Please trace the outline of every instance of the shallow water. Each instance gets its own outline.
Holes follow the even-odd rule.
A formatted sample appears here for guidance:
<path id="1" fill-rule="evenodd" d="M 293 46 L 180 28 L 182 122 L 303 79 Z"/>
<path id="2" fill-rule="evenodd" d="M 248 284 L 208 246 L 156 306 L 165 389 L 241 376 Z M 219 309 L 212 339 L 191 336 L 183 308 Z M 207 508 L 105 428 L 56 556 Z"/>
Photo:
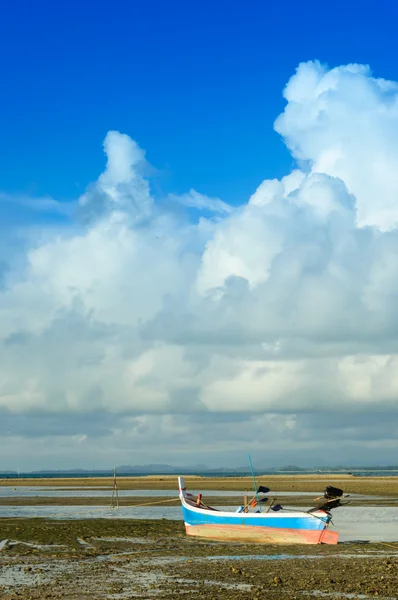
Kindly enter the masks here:
<path id="1" fill-rule="evenodd" d="M 333 592 L 327 591 L 329 592 L 323 592 L 319 590 L 312 590 L 314 591 L 301 592 L 301 594 L 318 597 L 335 598 L 342 599 L 340 598 L 354 599 L 358 600 L 367 599 L 373 597 L 368 595 L 363 594 L 349 593 Z M 393 598 L 388 598 L 384 597 L 384 600 L 397 600 Z"/>
<path id="2" fill-rule="evenodd" d="M 65 573 L 73 569 L 72 565 L 65 561 L 58 561 L 58 563 L 53 563 L 50 567 L 45 563 L 37 563 L 28 573 L 19 565 L 5 565 L 0 567 L 0 585 L 13 588 L 16 587 L 33 587 L 37 585 L 51 582 L 54 576 Z"/>
<path id="3" fill-rule="evenodd" d="M 57 487 L 41 487 L 19 486 L 15 488 L 10 486 L 0 486 L 0 498 L 19 497 L 85 497 L 89 498 L 102 497 L 111 497 L 112 493 L 112 486 L 107 489 L 85 488 L 76 487 L 76 489 Z M 169 497 L 178 496 L 178 490 L 177 489 L 156 489 L 118 490 L 119 497 Z M 202 494 L 208 497 L 212 496 L 227 497 L 240 496 L 243 500 L 244 491 L 222 490 L 208 490 Z M 299 496 L 312 497 L 323 494 L 320 492 L 287 492 L 272 491 L 267 495 L 271 497 L 277 496 L 294 497 Z M 198 490 L 192 490 L 192 494 L 197 494 Z M 251 490 L 248 495 L 253 493 Z M 360 497 L 358 494 L 354 496 Z"/>
<path id="4" fill-rule="evenodd" d="M 0 517 L 37 517 L 66 520 L 71 519 L 89 519 L 96 518 L 119 519 L 165 519 L 182 520 L 181 506 L 176 506 L 146 506 L 142 507 L 134 506 L 111 509 L 107 507 L 81 506 L 0 506 Z M 333 512 L 333 529 L 340 531 L 340 541 L 368 541 L 381 542 L 398 541 L 398 507 L 348 507 L 338 509 Z M 237 507 L 225 507 L 233 510 Z"/>
<path id="5" fill-rule="evenodd" d="M 0 486 L 0 498 L 12 498 L 51 497 L 55 498 L 59 497 L 78 498 L 111 498 L 112 494 L 112 487 L 105 489 L 98 489 L 95 487 L 77 487 L 74 489 L 57 486 L 48 487 L 42 486 L 33 487 L 29 486 L 20 486 L 16 487 L 8 486 Z M 119 497 L 178 497 L 178 489 L 137 489 L 135 490 L 118 490 Z M 304 497 L 313 498 L 324 495 L 321 491 L 304 492 L 286 491 L 271 491 L 266 495 L 271 498 L 298 497 Z M 203 497 L 241 497 L 243 502 L 243 497 L 245 492 L 233 490 L 207 490 L 203 493 Z M 348 499 L 380 499 L 380 496 L 373 496 L 357 494 L 350 494 Z M 193 490 L 190 492 L 196 495 L 201 490 Z M 250 490 L 246 494 L 250 496 L 254 492 Z"/>
<path id="6" fill-rule="evenodd" d="M 0 498 L 29 497 L 77 497 L 90 498 L 107 497 L 110 499 L 112 495 L 112 487 L 105 489 L 86 488 L 66 489 L 62 487 L 38 487 L 20 486 L 16 488 L 8 486 L 0 486 Z M 118 490 L 119 497 L 178 497 L 178 489 L 167 489 L 163 490 L 155 489 L 145 489 L 141 490 Z M 218 496 L 222 497 L 243 496 L 243 492 L 239 491 L 234 491 L 217 490 L 205 493 L 208 496 Z M 300 494 L 312 496 L 312 493 Z"/>

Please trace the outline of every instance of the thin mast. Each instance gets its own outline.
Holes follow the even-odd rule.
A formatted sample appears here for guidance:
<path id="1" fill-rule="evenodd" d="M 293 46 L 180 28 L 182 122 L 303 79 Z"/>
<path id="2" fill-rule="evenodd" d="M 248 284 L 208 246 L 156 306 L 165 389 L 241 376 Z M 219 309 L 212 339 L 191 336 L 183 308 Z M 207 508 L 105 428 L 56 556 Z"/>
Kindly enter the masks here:
<path id="1" fill-rule="evenodd" d="M 262 512 L 261 510 L 261 506 L 257 490 L 257 486 L 253 469 L 251 458 L 250 454 L 248 454 L 249 462 L 252 476 L 253 480 L 254 488 L 255 495 L 260 512 Z"/>

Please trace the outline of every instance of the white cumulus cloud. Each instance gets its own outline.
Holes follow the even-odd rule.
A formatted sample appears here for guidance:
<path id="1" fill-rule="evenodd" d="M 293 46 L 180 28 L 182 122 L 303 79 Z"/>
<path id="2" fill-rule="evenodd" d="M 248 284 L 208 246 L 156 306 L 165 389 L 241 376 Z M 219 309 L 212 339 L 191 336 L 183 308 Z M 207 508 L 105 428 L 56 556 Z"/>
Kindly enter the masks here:
<path id="1" fill-rule="evenodd" d="M 276 119 L 275 128 L 284 138 L 294 157 L 308 164 L 310 171 L 323 173 L 342 179 L 351 193 L 356 197 L 357 221 L 359 226 L 374 226 L 386 232 L 398 226 L 398 172 L 396 168 L 398 157 L 398 83 L 373 77 L 369 67 L 355 64 L 329 69 L 316 62 L 301 64 L 285 89 L 284 95 L 288 103 L 283 114 Z"/>
<path id="2" fill-rule="evenodd" d="M 226 464 L 251 448 L 270 465 L 269 450 L 274 447 L 287 462 L 310 461 L 314 451 L 318 457 L 324 440 L 340 431 L 342 438 L 341 457 L 354 461 L 375 459 L 386 462 L 397 443 L 396 416 L 398 343 L 398 169 L 398 84 L 373 77 L 368 66 L 350 65 L 330 69 L 316 62 L 302 63 L 285 88 L 286 107 L 274 124 L 297 162 L 297 167 L 280 180 L 266 180 L 236 207 L 193 190 L 167 199 L 196 211 L 177 215 L 153 195 L 146 171 L 145 152 L 127 135 L 111 130 L 103 141 L 107 162 L 103 173 L 69 209 L 70 222 L 27 231 L 23 247 L 14 258 L 1 246 L 0 326 L 0 430 L 3 434 L 4 468 L 33 445 L 40 467 L 54 440 L 58 440 L 57 461 L 74 460 L 76 444 L 93 464 L 104 461 L 104 445 L 113 448 L 112 461 L 129 462 L 127 453 L 145 448 L 141 460 L 205 462 L 207 456 Z M 203 460 L 193 452 L 196 440 L 205 448 Z"/>

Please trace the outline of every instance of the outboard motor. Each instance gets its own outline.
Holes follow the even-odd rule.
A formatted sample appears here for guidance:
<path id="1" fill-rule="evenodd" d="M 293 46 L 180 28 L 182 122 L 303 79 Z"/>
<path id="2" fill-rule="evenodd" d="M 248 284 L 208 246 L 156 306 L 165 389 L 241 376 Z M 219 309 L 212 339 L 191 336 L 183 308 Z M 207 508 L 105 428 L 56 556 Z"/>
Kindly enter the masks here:
<path id="1" fill-rule="evenodd" d="M 344 494 L 343 490 L 332 486 L 326 486 L 323 497 L 316 498 L 315 500 L 320 500 L 326 499 L 321 504 L 312 509 L 308 512 L 318 511 L 316 510 L 322 510 L 327 512 L 334 508 L 341 506 L 341 500 Z"/>
<path id="2" fill-rule="evenodd" d="M 342 489 L 336 488 L 332 486 L 327 486 L 324 492 L 324 497 L 327 499 L 333 499 L 340 498 L 342 497 L 344 493 Z"/>

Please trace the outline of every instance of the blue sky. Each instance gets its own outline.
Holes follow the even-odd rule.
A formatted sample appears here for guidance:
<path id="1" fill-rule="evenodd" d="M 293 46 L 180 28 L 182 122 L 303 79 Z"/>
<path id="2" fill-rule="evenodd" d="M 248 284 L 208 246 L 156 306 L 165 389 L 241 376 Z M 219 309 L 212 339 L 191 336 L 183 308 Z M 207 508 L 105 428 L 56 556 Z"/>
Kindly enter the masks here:
<path id="1" fill-rule="evenodd" d="M 392 464 L 398 452 L 398 170 L 398 67 L 396 44 L 397 3 L 392 1 L 366 5 L 358 2 L 141 3 L 130 2 L 16 0 L 1 3 L 0 31 L 0 468 L 104 468 L 115 464 L 146 463 L 242 465 L 249 451 L 257 467 L 296 463 L 304 467 L 329 463 Z M 334 446 L 334 454 L 325 453 L 325 444 Z"/>
<path id="2" fill-rule="evenodd" d="M 334 66 L 348 62 L 370 64 L 376 75 L 397 79 L 396 41 L 397 3 L 391 0 L 367 5 L 361 2 L 207 2 L 149 2 L 89 0 L 84 1 L 15 0 L 3 3 L 0 24 L 1 79 L 0 84 L 0 189 L 68 200 L 80 195 L 88 183 L 96 179 L 103 166 L 102 140 L 108 130 L 115 129 L 130 135 L 148 152 L 147 159 L 159 170 L 153 182 L 154 191 L 183 193 L 191 187 L 234 204 L 251 194 L 264 177 L 280 177 L 292 165 L 292 158 L 271 125 L 284 106 L 282 89 L 300 61 L 318 59 Z"/>

